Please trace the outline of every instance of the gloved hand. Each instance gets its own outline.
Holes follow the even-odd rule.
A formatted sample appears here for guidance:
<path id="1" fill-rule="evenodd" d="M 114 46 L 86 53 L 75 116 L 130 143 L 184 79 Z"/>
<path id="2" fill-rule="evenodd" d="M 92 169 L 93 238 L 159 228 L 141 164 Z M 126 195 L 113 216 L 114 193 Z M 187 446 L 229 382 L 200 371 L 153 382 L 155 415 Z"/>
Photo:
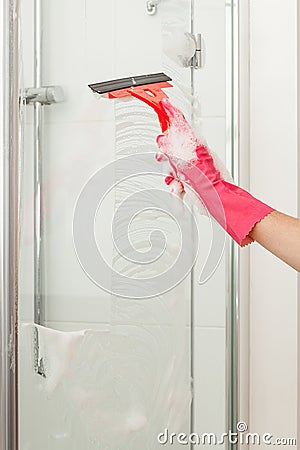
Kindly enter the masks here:
<path id="1" fill-rule="evenodd" d="M 180 183 L 183 192 L 183 183 L 189 185 L 200 198 L 210 213 L 238 244 L 242 247 L 254 241 L 249 234 L 257 222 L 275 210 L 252 196 L 246 191 L 231 183 L 224 180 L 216 166 L 214 160 L 207 147 L 195 134 L 181 112 L 165 98 L 161 104 L 168 115 L 171 124 L 168 130 L 157 138 L 157 143 L 161 153 L 157 158 L 159 160 L 167 158 L 171 166 L 170 175 L 166 179 L 166 184 Z"/>

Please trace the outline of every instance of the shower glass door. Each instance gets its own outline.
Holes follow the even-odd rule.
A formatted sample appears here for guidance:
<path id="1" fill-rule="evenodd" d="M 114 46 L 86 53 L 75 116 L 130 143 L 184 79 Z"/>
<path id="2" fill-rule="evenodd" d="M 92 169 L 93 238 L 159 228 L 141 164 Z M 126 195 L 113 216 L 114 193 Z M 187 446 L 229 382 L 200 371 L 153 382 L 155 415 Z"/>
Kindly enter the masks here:
<path id="1" fill-rule="evenodd" d="M 93 94 L 87 85 L 96 82 L 163 71 L 174 80 L 167 93 L 217 154 L 230 165 L 232 126 L 231 105 L 231 22 L 232 4 L 223 0 L 100 1 L 94 0 L 22 0 L 20 7 L 21 103 L 20 152 L 19 370 L 19 450 L 36 450 L 42 448 L 71 450 L 117 450 L 158 449 L 164 446 L 182 448 L 180 433 L 185 435 L 189 448 L 199 445 L 202 433 L 214 433 L 218 439 L 230 423 L 228 402 L 232 398 L 229 391 L 232 353 L 226 346 L 226 334 L 232 325 L 225 307 L 230 305 L 230 245 L 213 247 L 213 224 L 191 192 L 181 200 L 164 184 L 165 169 L 155 158 L 157 137 L 161 132 L 155 112 L 140 101 L 131 99 L 112 101 Z"/>

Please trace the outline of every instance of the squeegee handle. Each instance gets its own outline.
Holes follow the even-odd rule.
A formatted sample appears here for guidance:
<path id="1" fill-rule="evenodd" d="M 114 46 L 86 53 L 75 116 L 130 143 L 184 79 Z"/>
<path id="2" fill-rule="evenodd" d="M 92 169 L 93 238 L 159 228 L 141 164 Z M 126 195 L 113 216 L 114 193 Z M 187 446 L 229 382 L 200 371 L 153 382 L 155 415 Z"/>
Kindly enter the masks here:
<path id="1" fill-rule="evenodd" d="M 161 102 L 164 98 L 168 98 L 167 94 L 163 91 L 156 85 L 150 85 L 131 89 L 131 95 L 143 101 L 147 104 L 154 109 L 158 116 L 161 127 L 163 133 L 168 129 L 170 125 L 169 118 L 161 104 Z"/>
<path id="2" fill-rule="evenodd" d="M 147 104 L 154 109 L 158 116 L 161 127 L 163 133 L 169 128 L 170 124 L 169 118 L 164 109 L 161 102 L 164 98 L 168 98 L 167 94 L 161 89 L 171 87 L 170 83 L 166 82 L 161 82 L 163 83 L 159 83 L 133 87 L 119 91 L 113 92 L 109 94 L 109 98 L 117 98 L 124 97 L 124 94 L 130 95 L 142 101 Z"/>

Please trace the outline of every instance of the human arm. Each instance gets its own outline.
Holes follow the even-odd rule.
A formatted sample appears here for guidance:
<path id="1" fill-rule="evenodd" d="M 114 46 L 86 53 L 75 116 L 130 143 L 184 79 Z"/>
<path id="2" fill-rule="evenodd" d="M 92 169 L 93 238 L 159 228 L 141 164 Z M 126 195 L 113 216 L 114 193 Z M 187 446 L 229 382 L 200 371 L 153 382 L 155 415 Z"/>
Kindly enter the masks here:
<path id="1" fill-rule="evenodd" d="M 300 219 L 294 218 L 277 211 L 273 211 L 254 226 L 253 230 L 250 233 L 251 238 L 256 241 L 265 248 L 299 272 L 300 272 Z"/>
<path id="2" fill-rule="evenodd" d="M 275 255 L 300 272 L 300 220 L 285 215 L 276 211 L 233 183 L 225 181 L 220 172 L 216 167 L 214 160 L 206 144 L 198 139 L 180 111 L 166 100 L 163 104 L 170 118 L 171 128 L 158 138 L 157 142 L 162 154 L 168 158 L 171 166 L 170 176 L 167 177 L 167 184 L 172 183 L 172 179 L 183 181 L 183 184 L 188 185 L 194 190 L 211 214 L 239 245 L 244 246 L 256 241 Z"/>

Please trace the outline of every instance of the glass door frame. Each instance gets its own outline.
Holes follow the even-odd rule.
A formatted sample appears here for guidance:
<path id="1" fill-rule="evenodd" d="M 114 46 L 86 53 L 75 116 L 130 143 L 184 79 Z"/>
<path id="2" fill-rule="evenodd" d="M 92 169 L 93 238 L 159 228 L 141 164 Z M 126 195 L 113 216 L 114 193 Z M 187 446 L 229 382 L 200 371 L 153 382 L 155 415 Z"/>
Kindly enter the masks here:
<path id="1" fill-rule="evenodd" d="M 0 274 L 1 278 L 0 295 L 0 359 L 0 450 L 18 450 L 18 292 L 18 247 L 19 213 L 18 209 L 19 150 L 19 70 L 18 66 L 19 54 L 19 26 L 18 19 L 19 0 L 2 0 L 0 8 L 2 27 L 0 50 L 1 66 L 3 75 L 0 79 L 2 96 L 1 103 L 1 136 L 2 150 L 0 160 L 0 169 L 2 181 L 0 181 L 0 209 L 2 220 L 0 226 Z M 238 248 L 232 244 L 229 256 L 229 298 L 227 312 L 227 426 L 229 430 L 236 426 L 240 403 L 238 386 L 239 380 L 239 285 L 238 275 L 240 262 Z M 230 109 L 231 133 L 231 143 L 227 151 L 227 159 L 235 179 L 239 180 L 238 119 L 239 111 L 239 70 L 238 48 L 239 44 L 239 0 L 228 0 L 227 4 L 231 4 L 231 17 L 227 23 L 231 23 L 231 34 L 227 28 L 229 49 L 231 53 L 230 64 L 227 75 L 231 72 L 231 99 L 228 105 Z"/>
<path id="2" fill-rule="evenodd" d="M 0 450 L 18 450 L 18 444 L 18 259 L 19 203 L 19 87 L 19 35 L 18 12 L 19 4 L 18 0 L 2 0 L 0 7 L 1 32 L 0 43 L 0 62 L 3 74 L 0 78 L 1 88 L 0 102 L 1 102 L 0 114 L 1 130 L 0 134 L 1 144 L 0 169 L 0 213 L 1 217 L 0 228 L 0 366 Z"/>

